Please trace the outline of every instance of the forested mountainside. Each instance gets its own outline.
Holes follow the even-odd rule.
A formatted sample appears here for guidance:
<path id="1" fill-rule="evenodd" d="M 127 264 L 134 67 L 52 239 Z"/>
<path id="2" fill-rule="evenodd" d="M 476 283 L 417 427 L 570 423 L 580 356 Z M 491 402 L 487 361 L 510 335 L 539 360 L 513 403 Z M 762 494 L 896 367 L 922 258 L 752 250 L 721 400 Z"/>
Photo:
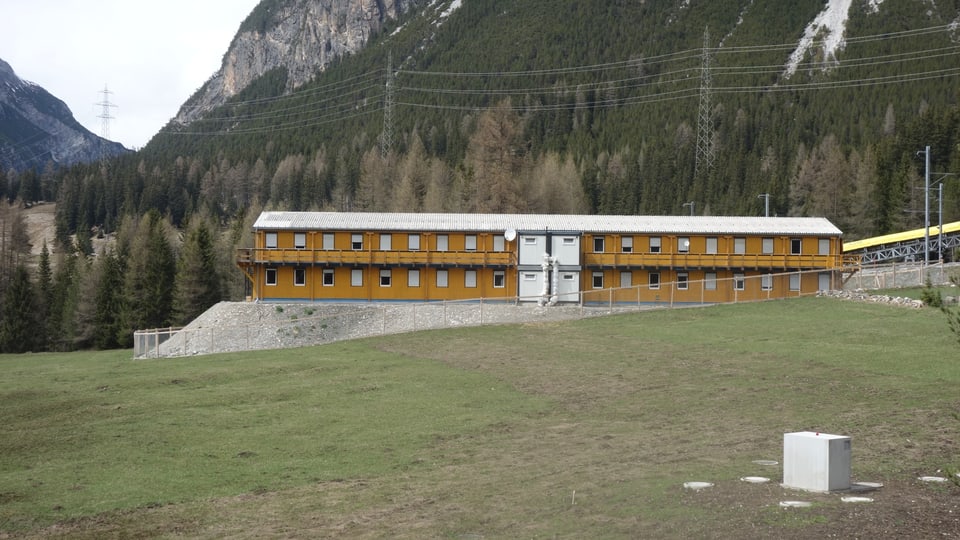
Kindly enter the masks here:
<path id="1" fill-rule="evenodd" d="M 245 241 L 251 217 L 261 209 L 490 212 L 575 212 L 635 214 L 763 215 L 761 194 L 770 193 L 771 214 L 827 216 L 850 240 L 922 224 L 924 160 L 916 155 L 929 144 L 932 172 L 943 173 L 960 170 L 960 0 L 681 0 L 447 0 L 363 3 L 358 0 L 264 0 L 241 27 L 214 79 L 232 77 L 231 58 L 257 58 L 259 74 L 206 103 L 206 85 L 142 151 L 98 165 L 77 166 L 57 172 L 48 186 L 57 193 L 57 253 L 91 252 L 90 235 L 117 233 L 117 249 L 88 266 L 89 295 L 95 295 L 113 257 L 125 282 L 116 313 L 136 310 L 130 266 L 167 244 L 175 260 L 189 251 L 175 230 L 193 230 L 201 223 L 212 232 L 222 297 L 241 298 L 244 282 L 230 264 L 234 246 Z M 363 32 L 363 47 L 330 56 L 342 38 L 318 39 L 320 33 L 280 31 L 309 10 L 324 14 L 324 31 Z M 124 337 L 137 325 L 162 326 L 177 321 L 170 299 L 151 317 L 125 315 L 114 334 Z M 944 178 L 944 221 L 960 220 L 960 182 Z M 73 330 L 75 346 L 95 344 L 89 331 Z M 316 60 L 292 64 L 270 50 L 296 50 L 295 58 Z M 25 175 L 9 179 L 4 196 L 14 197 Z M 198 116 L 184 115 L 202 102 L 213 106 Z M 171 283 L 166 299 L 191 287 Z M 295 41 L 278 48 L 278 35 Z"/>

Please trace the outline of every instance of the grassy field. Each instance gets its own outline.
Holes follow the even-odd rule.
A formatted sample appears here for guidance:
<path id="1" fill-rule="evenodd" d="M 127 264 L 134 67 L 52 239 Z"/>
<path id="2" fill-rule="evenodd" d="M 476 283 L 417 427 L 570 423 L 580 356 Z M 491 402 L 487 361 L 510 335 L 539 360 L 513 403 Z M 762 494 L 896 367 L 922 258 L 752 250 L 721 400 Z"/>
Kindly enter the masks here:
<path id="1" fill-rule="evenodd" d="M 960 464 L 960 351 L 940 312 L 816 298 L 745 305 L 657 311 L 572 322 L 429 331 L 301 349 L 134 362 L 129 351 L 0 357 L 0 537 L 242 537 L 483 538 L 793 537 L 856 536 L 960 537 L 960 486 L 925 483 L 915 480 Z M 854 480 L 884 483 L 868 504 L 842 503 L 838 494 L 809 494 L 780 487 L 781 468 L 753 464 L 754 459 L 781 460 L 783 433 L 804 429 L 852 436 Z M 778 503 L 786 498 L 812 501 L 812 509 L 782 509 Z M 691 480 L 712 481 L 716 486 L 694 493 L 681 485 Z M 769 484 L 745 484 L 740 476 L 771 476 Z"/>

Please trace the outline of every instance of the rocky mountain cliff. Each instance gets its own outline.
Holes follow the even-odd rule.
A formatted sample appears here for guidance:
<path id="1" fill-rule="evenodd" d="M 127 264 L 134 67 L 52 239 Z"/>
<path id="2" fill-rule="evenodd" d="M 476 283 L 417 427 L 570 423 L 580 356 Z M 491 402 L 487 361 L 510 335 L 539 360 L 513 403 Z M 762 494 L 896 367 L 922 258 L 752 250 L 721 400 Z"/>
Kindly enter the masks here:
<path id="1" fill-rule="evenodd" d="M 92 133 L 78 123 L 65 103 L 37 85 L 20 79 L 9 64 L 0 59 L 0 173 L 10 170 L 21 171 L 32 167 L 43 168 L 49 161 L 58 166 L 97 160 L 103 155 L 110 157 L 129 152 L 120 144 L 106 140 Z"/>
<path id="2" fill-rule="evenodd" d="M 190 123 L 244 89 L 252 82 L 270 70 L 285 67 L 287 74 L 287 92 L 291 91 L 307 82 L 333 62 L 342 57 L 359 51 L 372 35 L 380 31 L 387 20 L 396 18 L 423 0 L 263 0 L 241 26 L 223 60 L 222 66 L 181 109 L 174 121 L 182 125 Z"/>

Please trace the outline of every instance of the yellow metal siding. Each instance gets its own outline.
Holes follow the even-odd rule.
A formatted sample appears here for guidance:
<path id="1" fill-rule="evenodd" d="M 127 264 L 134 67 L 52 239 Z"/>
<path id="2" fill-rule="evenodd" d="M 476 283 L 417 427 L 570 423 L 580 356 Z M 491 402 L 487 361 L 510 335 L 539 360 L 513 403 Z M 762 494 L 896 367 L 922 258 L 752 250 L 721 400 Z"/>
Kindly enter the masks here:
<path id="1" fill-rule="evenodd" d="M 240 250 L 237 261 L 250 279 L 254 299 L 398 301 L 426 301 L 489 298 L 512 298 L 518 293 L 517 241 L 504 243 L 504 251 L 494 251 L 495 233 L 486 232 L 398 231 L 301 231 L 264 229 L 255 232 L 254 249 Z M 830 254 L 819 255 L 819 236 L 692 234 L 593 234 L 585 232 L 580 243 L 580 287 L 585 302 L 650 302 L 703 303 L 742 301 L 814 293 L 819 285 L 817 271 L 800 276 L 800 291 L 790 291 L 790 275 L 772 276 L 770 291 L 761 287 L 761 275 L 806 270 L 836 271 L 841 267 L 840 237 L 830 236 Z M 703 281 L 708 273 L 716 274 L 716 289 L 706 291 Z M 413 269 L 420 270 L 419 286 L 408 286 L 408 274 Z M 603 273 L 603 290 L 592 289 L 594 271 Z M 649 289 L 649 277 L 654 271 L 660 274 L 660 289 Z M 277 285 L 266 285 L 267 268 L 277 269 Z M 630 271 L 632 288 L 620 289 L 623 271 Z M 390 269 L 390 286 L 380 285 L 380 269 Z M 277 248 L 266 249 L 267 232 L 277 234 Z M 352 270 L 362 271 L 362 286 L 351 286 Z M 676 285 L 678 271 L 689 276 L 685 291 Z M 466 271 L 476 272 L 476 287 L 465 286 Z M 743 290 L 736 290 L 732 280 L 737 273 L 745 276 Z M 294 285 L 294 271 L 303 268 L 306 283 Z M 594 238 L 604 236 L 604 252 L 594 253 Z M 762 254 L 763 238 L 772 238 L 773 253 Z M 408 250 L 409 236 L 419 235 L 419 250 Z M 447 272 L 447 287 L 437 287 L 437 272 Z M 324 270 L 333 271 L 334 284 L 323 286 Z M 333 249 L 323 249 L 324 234 L 333 234 Z M 706 253 L 707 238 L 716 238 L 716 253 Z M 300 250 L 295 247 L 296 233 L 305 234 L 305 246 Z M 660 253 L 650 252 L 650 239 L 660 238 Z M 801 254 L 792 254 L 792 239 L 801 239 Z M 448 249 L 437 252 L 438 238 L 445 234 Z M 390 249 L 381 250 L 381 234 L 390 236 Z M 503 287 L 494 287 L 494 273 L 503 272 Z M 632 238 L 632 251 L 623 253 L 623 238 Z M 353 235 L 362 237 L 362 249 L 353 249 Z M 689 239 L 689 252 L 680 252 L 681 238 Z M 467 236 L 476 237 L 476 249 L 467 249 Z M 736 253 L 737 239 L 744 239 L 744 253 Z"/>

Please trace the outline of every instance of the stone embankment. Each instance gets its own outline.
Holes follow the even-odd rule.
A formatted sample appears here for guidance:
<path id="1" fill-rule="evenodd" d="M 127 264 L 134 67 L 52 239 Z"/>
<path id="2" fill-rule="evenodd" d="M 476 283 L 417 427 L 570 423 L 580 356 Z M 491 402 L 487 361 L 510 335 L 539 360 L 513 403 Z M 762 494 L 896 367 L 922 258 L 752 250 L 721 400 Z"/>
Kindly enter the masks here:
<path id="1" fill-rule="evenodd" d="M 847 300 L 875 303 L 879 303 L 918 309 L 924 307 L 924 303 L 920 300 L 905 297 L 882 295 L 873 295 L 861 289 L 850 291 L 845 290 L 841 291 L 834 290 L 828 291 L 819 291 L 818 296 L 837 298 Z"/>

